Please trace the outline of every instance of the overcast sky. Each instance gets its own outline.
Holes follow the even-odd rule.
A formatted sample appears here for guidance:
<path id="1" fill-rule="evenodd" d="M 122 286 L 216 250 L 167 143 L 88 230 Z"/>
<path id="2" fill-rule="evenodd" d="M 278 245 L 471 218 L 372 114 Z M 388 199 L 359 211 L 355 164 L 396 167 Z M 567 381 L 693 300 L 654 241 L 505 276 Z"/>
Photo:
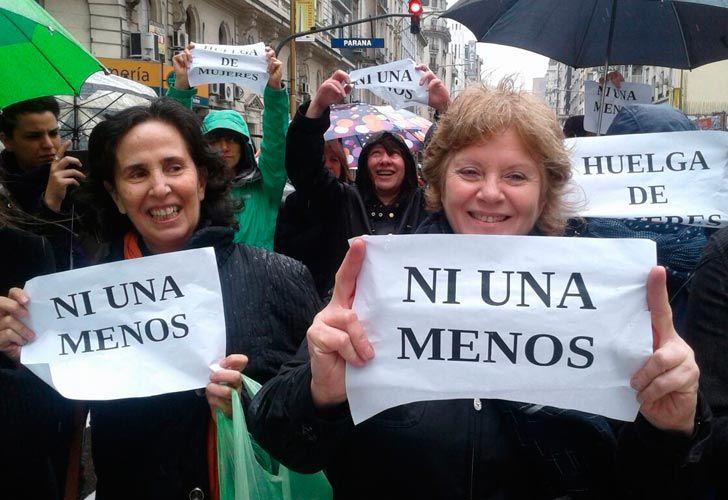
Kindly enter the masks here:
<path id="1" fill-rule="evenodd" d="M 491 84 L 496 84 L 503 76 L 511 74 L 516 75 L 520 78 L 519 82 L 525 88 L 530 90 L 532 86 L 532 78 L 545 76 L 548 64 L 548 58 L 528 51 L 502 45 L 478 43 L 478 53 L 483 59 L 483 75 L 489 75 Z M 455 0 L 448 0 L 448 6 L 454 5 Z M 471 33 L 470 39 L 476 39 Z"/>
<path id="2" fill-rule="evenodd" d="M 495 84 L 504 76 L 510 74 L 518 75 L 518 84 L 531 91 L 533 77 L 545 77 L 548 61 L 546 57 L 524 50 L 506 46 L 493 44 L 478 43 L 478 53 L 483 59 L 483 75 L 488 77 L 491 84 Z"/>

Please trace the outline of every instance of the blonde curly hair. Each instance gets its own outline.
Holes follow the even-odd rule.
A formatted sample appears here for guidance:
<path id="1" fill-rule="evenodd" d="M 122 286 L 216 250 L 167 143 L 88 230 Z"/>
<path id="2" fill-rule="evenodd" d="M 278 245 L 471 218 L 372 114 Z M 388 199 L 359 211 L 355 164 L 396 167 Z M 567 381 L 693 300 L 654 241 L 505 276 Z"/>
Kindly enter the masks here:
<path id="1" fill-rule="evenodd" d="M 544 207 L 535 225 L 543 234 L 552 235 L 562 234 L 568 217 L 568 206 L 564 199 L 564 194 L 571 175 L 570 156 L 563 143 L 564 136 L 555 114 L 542 100 L 525 91 L 514 89 L 512 80 L 503 80 L 496 89 L 479 86 L 469 87 L 460 93 L 443 116 L 426 150 L 422 172 L 427 183 L 426 198 L 428 208 L 434 211 L 442 209 L 441 199 L 447 167 L 456 152 L 471 145 L 481 143 L 509 129 L 514 129 L 526 149 L 542 168 L 542 183 L 541 198 L 544 202 Z"/>

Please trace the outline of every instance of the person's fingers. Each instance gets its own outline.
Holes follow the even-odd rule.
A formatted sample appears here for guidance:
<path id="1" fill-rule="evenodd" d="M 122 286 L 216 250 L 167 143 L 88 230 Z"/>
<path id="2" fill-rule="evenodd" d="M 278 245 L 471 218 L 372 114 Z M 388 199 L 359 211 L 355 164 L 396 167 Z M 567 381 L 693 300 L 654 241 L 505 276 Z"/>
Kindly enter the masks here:
<path id="1" fill-rule="evenodd" d="M 374 357 L 374 350 L 355 312 L 349 309 L 341 309 L 335 308 L 334 310 L 326 309 L 321 313 L 321 318 L 327 326 L 347 334 L 349 338 L 349 342 L 353 348 L 357 358 L 367 361 Z"/>
<path id="2" fill-rule="evenodd" d="M 347 331 L 336 328 L 328 324 L 324 321 L 316 321 L 309 329 L 307 336 L 309 344 L 309 350 L 313 358 L 327 355 L 336 354 L 347 362 L 355 366 L 363 366 L 365 363 L 365 359 L 359 356 L 355 348 Z"/>
<path id="3" fill-rule="evenodd" d="M 419 82 L 420 87 L 426 85 L 430 86 L 433 81 L 437 80 L 437 78 L 435 74 L 428 70 L 421 78 Z"/>
<path id="4" fill-rule="evenodd" d="M 353 346 L 358 355 L 366 361 L 371 360 L 374 356 L 374 350 L 358 318 L 354 318 L 354 320 L 350 322 L 349 326 L 347 330 Z"/>
<path id="5" fill-rule="evenodd" d="M 59 159 L 63 158 L 68 148 L 71 146 L 72 142 L 71 140 L 67 140 L 62 143 L 57 152 L 56 155 Z"/>
<path id="6" fill-rule="evenodd" d="M 242 386 L 242 378 L 243 376 L 241 372 L 237 370 L 225 369 L 217 370 L 211 373 L 209 379 L 211 383 L 234 388 L 239 390 Z"/>
<path id="7" fill-rule="evenodd" d="M 654 266 L 649 273 L 646 286 L 647 290 L 647 304 L 651 316 L 653 339 L 653 352 L 670 340 L 678 337 L 672 319 L 672 311 L 669 303 L 669 299 L 666 284 L 666 272 L 664 267 L 660 266 Z"/>
<path id="8" fill-rule="evenodd" d="M 14 288 L 9 291 L 8 297 L 4 297 L 0 296 L 0 313 L 4 312 L 4 313 L 9 314 L 17 318 L 22 318 L 28 316 L 27 305 L 29 302 L 29 298 L 22 289 Z"/>
<path id="9" fill-rule="evenodd" d="M 80 160 L 74 157 L 66 156 L 53 164 L 51 168 L 52 175 L 53 175 L 59 178 L 71 176 L 73 177 L 86 178 L 81 169 L 83 166 Z"/>
<path id="10" fill-rule="evenodd" d="M 331 75 L 330 80 L 334 80 L 342 84 L 346 83 L 350 83 L 349 74 L 342 70 L 337 70 Z"/>
<path id="11" fill-rule="evenodd" d="M 682 347 L 677 340 L 672 343 L 664 346 L 654 352 L 646 362 L 641 369 L 634 374 L 631 379 L 631 387 L 640 393 L 659 376 L 675 368 L 685 361 L 688 354 Z"/>
<path id="12" fill-rule="evenodd" d="M 74 169 L 67 169 L 57 173 L 53 177 L 56 184 L 63 186 L 75 185 L 79 185 L 79 180 L 86 177 L 84 173 L 78 170 Z"/>
<path id="13" fill-rule="evenodd" d="M 226 369 L 241 372 L 245 369 L 248 363 L 248 357 L 242 354 L 232 354 L 220 361 L 220 367 Z"/>
<path id="14" fill-rule="evenodd" d="M 23 306 L 27 306 L 30 300 L 30 298 L 24 289 L 18 287 L 14 287 L 9 290 L 8 294 L 8 298 L 9 298 L 17 302 Z"/>
<path id="15" fill-rule="evenodd" d="M 3 332 L 0 332 L 0 352 L 15 362 L 20 362 L 20 356 L 23 345 L 26 345 L 22 342 L 17 342 L 8 336 L 5 336 Z"/>
<path id="16" fill-rule="evenodd" d="M 211 408 L 220 408 L 227 417 L 232 417 L 232 407 L 231 402 L 233 389 L 229 387 L 211 383 L 206 386 L 205 393 L 207 401 Z M 215 415 L 216 411 L 212 411 L 213 415 Z"/>
<path id="17" fill-rule="evenodd" d="M 657 401 L 670 394 L 678 392 L 689 392 L 696 388 L 699 377 L 699 372 L 696 365 L 688 363 L 681 363 L 672 369 L 661 374 L 655 378 L 642 390 L 637 393 L 637 400 L 642 404 L 648 404 Z"/>
<path id="18" fill-rule="evenodd" d="M 336 274 L 334 290 L 330 303 L 339 307 L 350 308 L 352 303 L 356 285 L 356 280 L 364 260 L 365 248 L 364 240 L 360 239 L 355 239 L 352 243 L 339 269 Z"/>
<path id="19" fill-rule="evenodd" d="M 23 322 L 11 315 L 7 314 L 0 318 L 0 329 L 9 337 L 13 339 L 12 341 L 20 345 L 24 345 L 29 342 L 35 339 L 35 335 L 33 331 L 26 326 Z"/>

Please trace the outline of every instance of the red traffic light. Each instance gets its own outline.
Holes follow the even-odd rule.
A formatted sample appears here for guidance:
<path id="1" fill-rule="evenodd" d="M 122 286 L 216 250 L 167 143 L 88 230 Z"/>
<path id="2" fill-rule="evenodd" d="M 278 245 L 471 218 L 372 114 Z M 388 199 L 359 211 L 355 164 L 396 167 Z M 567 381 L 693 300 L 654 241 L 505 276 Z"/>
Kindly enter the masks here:
<path id="1" fill-rule="evenodd" d="M 410 15 L 414 16 L 418 16 L 422 14 L 422 4 L 421 0 L 409 0 L 408 5 L 408 11 Z"/>

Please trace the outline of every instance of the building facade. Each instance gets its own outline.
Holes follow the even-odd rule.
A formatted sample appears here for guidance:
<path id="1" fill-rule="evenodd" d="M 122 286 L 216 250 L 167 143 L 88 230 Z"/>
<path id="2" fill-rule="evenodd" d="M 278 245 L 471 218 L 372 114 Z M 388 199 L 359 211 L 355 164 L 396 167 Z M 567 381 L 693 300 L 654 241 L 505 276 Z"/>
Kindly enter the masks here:
<path id="1" fill-rule="evenodd" d="M 41 0 L 41 4 L 89 50 L 115 72 L 150 86 L 163 94 L 167 87 L 172 55 L 189 42 L 241 45 L 262 42 L 274 47 L 291 34 L 290 15 L 292 0 Z M 408 17 L 392 17 L 317 33 L 295 43 L 295 71 L 289 68 L 291 43 L 286 44 L 277 56 L 284 64 L 284 79 L 298 104 L 309 99 L 321 83 L 338 68 L 347 71 L 408 57 L 421 62 L 426 41 L 423 35 L 410 35 Z M 364 19 L 384 14 L 406 13 L 407 0 L 298 0 L 298 13 L 305 5 L 314 10 L 314 26 L 322 27 Z M 197 90 L 201 96 L 196 103 L 202 107 L 234 109 L 244 113 L 254 135 L 260 134 L 260 117 L 263 105 L 261 97 L 234 86 L 219 85 Z M 348 38 L 385 38 L 385 47 L 381 49 L 332 49 L 330 40 L 335 37 Z M 307 30 L 312 27 L 299 24 L 295 30 Z"/>
<path id="2" fill-rule="evenodd" d="M 702 128 L 728 130 L 726 115 L 728 111 L 728 94 L 725 89 L 728 88 L 728 61 L 722 61 L 703 66 L 691 71 L 653 66 L 637 65 L 620 65 L 610 66 L 609 71 L 619 71 L 628 82 L 648 84 L 652 87 L 652 102 L 656 104 L 669 104 L 681 110 Z M 603 75 L 603 68 L 590 68 L 576 69 L 550 59 L 546 77 L 546 99 L 562 121 L 572 115 L 584 114 L 584 82 L 597 80 Z"/>

